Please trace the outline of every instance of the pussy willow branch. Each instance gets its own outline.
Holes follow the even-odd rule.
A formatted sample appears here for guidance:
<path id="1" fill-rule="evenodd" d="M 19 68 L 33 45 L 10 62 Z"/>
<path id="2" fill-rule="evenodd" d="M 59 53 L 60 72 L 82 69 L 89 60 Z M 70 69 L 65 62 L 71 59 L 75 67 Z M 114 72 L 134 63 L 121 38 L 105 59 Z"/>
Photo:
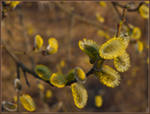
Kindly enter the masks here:
<path id="1" fill-rule="evenodd" d="M 17 70 L 19 70 L 20 67 L 24 72 L 24 73 L 28 72 L 27 73 L 31 74 L 31 76 L 35 76 L 34 77 L 43 81 L 47 83 L 52 86 L 54 86 L 48 81 L 44 80 L 37 75 L 35 71 L 32 70 L 27 67 L 21 62 L 20 61 L 14 53 L 12 53 L 12 52 L 8 46 L 3 42 L 1 43 L 3 43 L 3 47 L 4 47 L 11 58 L 13 59 L 17 66 Z M 93 73 L 93 66 L 86 74 L 87 77 Z M 78 81 L 76 80 L 74 80 L 70 83 L 65 84 L 67 85 L 71 85 L 73 83 Z M 26 83 L 28 84 L 30 82 L 27 81 Z M 26 80 L 26 77 L 25 78 Z"/>
<path id="2" fill-rule="evenodd" d="M 3 44 L 3 46 L 6 50 L 10 56 L 15 62 L 17 64 L 18 70 L 20 67 L 25 75 L 25 77 L 26 83 L 30 83 L 27 81 L 26 74 L 26 72 L 30 74 L 36 78 L 41 80 L 47 83 L 52 86 L 53 86 L 50 82 L 42 79 L 32 70 L 31 70 L 28 68 L 21 62 L 20 61 L 14 53 L 12 53 L 12 52 L 8 47 L 8 46 L 4 44 L 4 42 L 2 42 Z M 93 21 L 89 20 L 86 18 L 74 13 L 74 17 L 78 18 L 78 19 L 88 23 L 89 24 L 93 25 L 99 28 L 101 28 L 100 24 L 96 23 Z M 61 4 L 56 2 L 56 5 L 70 15 L 73 13 L 69 11 L 64 8 Z M 86 74 L 87 77 L 92 74 L 93 74 L 93 73 L 95 70 L 95 65 L 93 65 L 93 66 Z M 70 83 L 65 84 L 68 85 L 69 85 L 75 82 L 77 82 L 77 80 L 74 80 Z M 102 65 L 105 60 L 102 60 L 102 62 L 101 67 Z M 107 28 L 103 26 L 106 30 Z"/>
<path id="3" fill-rule="evenodd" d="M 102 67 L 105 60 L 103 59 L 101 59 L 101 62 L 100 67 L 101 68 L 97 69 L 97 63 L 99 59 L 97 60 L 96 61 L 93 65 L 93 66 L 86 74 L 87 77 L 92 74 L 96 71 L 100 72 Z M 78 80 L 75 80 L 71 81 L 72 82 L 65 84 L 68 85 L 69 85 L 77 81 Z"/>

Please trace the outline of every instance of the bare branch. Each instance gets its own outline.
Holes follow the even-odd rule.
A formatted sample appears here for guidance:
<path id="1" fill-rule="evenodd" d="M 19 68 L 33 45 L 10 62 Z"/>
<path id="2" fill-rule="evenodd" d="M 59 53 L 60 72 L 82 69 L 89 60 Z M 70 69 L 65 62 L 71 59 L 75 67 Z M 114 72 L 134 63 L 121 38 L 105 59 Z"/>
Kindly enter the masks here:
<path id="1" fill-rule="evenodd" d="M 16 55 L 12 53 L 13 52 L 9 49 L 8 45 L 7 47 L 3 41 L 2 40 L 3 46 L 6 50 L 7 52 L 17 65 L 17 67 L 21 68 L 24 72 L 26 72 L 30 74 L 36 78 L 40 79 L 41 80 L 42 80 L 52 86 L 53 86 L 50 82 L 42 79 L 32 70 L 31 70 L 25 66 L 22 62 L 20 62 Z"/>
<path id="2" fill-rule="evenodd" d="M 111 2 L 117 6 L 121 7 L 119 8 L 123 8 L 127 9 L 128 12 L 134 12 L 139 10 L 140 6 L 144 4 L 144 2 L 140 2 L 137 7 L 132 9 L 128 7 L 128 3 L 127 5 L 122 5 L 117 2 Z"/>

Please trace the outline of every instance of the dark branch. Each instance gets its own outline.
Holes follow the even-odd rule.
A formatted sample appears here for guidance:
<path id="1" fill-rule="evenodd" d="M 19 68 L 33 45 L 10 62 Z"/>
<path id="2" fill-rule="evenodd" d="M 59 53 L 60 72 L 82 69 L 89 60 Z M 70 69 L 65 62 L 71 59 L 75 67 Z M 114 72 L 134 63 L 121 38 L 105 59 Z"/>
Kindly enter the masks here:
<path id="1" fill-rule="evenodd" d="M 121 25 L 121 23 L 117 24 L 117 32 L 116 34 L 117 38 L 120 32 L 121 28 L 122 25 L 123 24 L 124 24 L 130 29 L 131 29 L 129 25 L 128 20 L 126 16 L 126 12 L 128 11 L 127 8 L 123 8 L 122 16 L 118 9 L 116 3 L 117 2 L 112 2 L 113 7 L 115 10 L 120 20 L 122 21 L 122 23 Z"/>
<path id="2" fill-rule="evenodd" d="M 20 79 L 20 71 L 19 66 L 16 62 L 16 66 L 17 78 Z"/>
<path id="3" fill-rule="evenodd" d="M 31 70 L 25 66 L 22 62 L 20 62 L 16 55 L 12 53 L 12 51 L 7 47 L 9 46 L 6 46 L 4 42 L 2 42 L 3 44 L 4 49 L 5 48 L 7 52 L 14 61 L 16 63 L 17 67 L 17 75 L 18 75 L 18 71 L 20 71 L 18 69 L 20 68 L 25 72 L 29 73 L 30 74 L 36 78 L 42 80 L 52 86 L 53 86 L 50 82 L 42 79 L 32 70 Z M 20 75 L 20 74 L 19 73 L 19 75 Z M 17 76 L 17 77 L 18 77 L 18 76 Z"/>
<path id="4" fill-rule="evenodd" d="M 22 69 L 26 83 L 28 86 L 29 88 L 30 86 L 30 84 L 27 77 L 26 72 L 26 71 Z"/>
<path id="5" fill-rule="evenodd" d="M 119 6 L 121 8 L 126 8 L 128 12 L 134 12 L 139 10 L 140 6 L 144 4 L 144 2 L 140 2 L 136 8 L 129 8 L 128 4 L 126 5 L 122 5 L 117 2 L 111 2 L 117 6 Z"/>

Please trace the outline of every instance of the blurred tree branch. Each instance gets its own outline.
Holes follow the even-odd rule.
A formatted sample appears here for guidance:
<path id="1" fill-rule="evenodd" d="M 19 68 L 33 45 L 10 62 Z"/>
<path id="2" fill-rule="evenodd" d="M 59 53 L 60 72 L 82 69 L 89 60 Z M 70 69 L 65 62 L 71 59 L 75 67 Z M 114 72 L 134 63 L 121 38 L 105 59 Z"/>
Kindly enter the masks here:
<path id="1" fill-rule="evenodd" d="M 31 50 L 31 46 L 28 44 L 30 44 L 29 41 L 29 36 L 28 36 L 26 28 L 24 22 L 23 17 L 24 19 L 22 12 L 19 11 L 21 10 L 18 11 L 20 24 L 22 27 L 22 31 L 24 35 L 25 39 L 25 44 L 26 52 L 31 52 L 30 48 Z M 33 69 L 35 65 L 34 60 L 32 57 L 32 56 L 29 55 L 29 60 L 30 60 L 32 65 L 32 69 Z M 24 74 L 26 74 L 25 72 Z M 24 53 L 25 55 L 25 52 Z M 25 79 L 26 79 L 26 78 L 25 77 Z"/>
<path id="2" fill-rule="evenodd" d="M 80 15 L 76 13 L 72 13 L 74 12 L 72 10 L 67 8 L 67 9 L 60 3 L 59 2 L 55 2 L 55 5 L 61 9 L 63 11 L 69 15 L 74 15 L 74 19 L 75 18 L 86 23 L 98 28 L 99 29 L 109 30 L 109 31 L 113 32 L 116 30 L 106 27 L 106 26 L 101 24 L 89 19 L 86 17 Z"/>

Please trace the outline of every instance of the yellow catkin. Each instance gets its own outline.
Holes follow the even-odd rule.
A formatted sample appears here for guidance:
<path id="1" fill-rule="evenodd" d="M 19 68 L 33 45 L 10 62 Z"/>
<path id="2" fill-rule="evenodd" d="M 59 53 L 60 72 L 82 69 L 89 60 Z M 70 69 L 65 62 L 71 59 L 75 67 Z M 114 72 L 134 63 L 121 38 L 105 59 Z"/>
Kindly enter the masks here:
<path id="1" fill-rule="evenodd" d="M 140 54 L 143 50 L 144 46 L 143 47 L 143 42 L 142 42 L 138 40 L 137 43 L 137 49 Z"/>
<path id="2" fill-rule="evenodd" d="M 51 76 L 51 72 L 47 66 L 43 65 L 36 65 L 35 70 L 36 74 L 41 78 L 45 80 L 49 80 L 50 76 Z"/>
<path id="3" fill-rule="evenodd" d="M 20 96 L 20 101 L 23 106 L 26 110 L 31 111 L 29 112 L 35 111 L 36 107 L 35 108 L 35 104 L 31 96 L 27 94 L 22 94 L 24 95 Z"/>
<path id="4" fill-rule="evenodd" d="M 15 103 L 16 101 L 17 103 L 17 96 L 15 96 L 13 98 Z"/>
<path id="5" fill-rule="evenodd" d="M 38 51 L 42 48 L 43 44 L 43 39 L 40 35 L 36 35 L 34 41 L 34 45 L 35 51 Z"/>
<path id="6" fill-rule="evenodd" d="M 105 20 L 104 19 L 99 13 L 96 13 L 96 17 L 97 19 L 100 23 L 104 23 Z"/>
<path id="7" fill-rule="evenodd" d="M 71 83 L 71 88 L 73 97 L 74 103 L 77 107 L 81 109 L 84 108 L 87 103 L 88 96 L 87 91 L 84 87 L 84 86 L 78 83 L 73 83 L 72 85 Z"/>
<path id="8" fill-rule="evenodd" d="M 5 1 L 5 2 L 8 6 L 9 4 L 11 8 L 14 8 L 22 2 L 18 1 Z"/>
<path id="9" fill-rule="evenodd" d="M 109 40 L 103 44 L 102 45 L 99 50 L 100 56 L 105 59 L 112 59 L 116 57 L 120 56 L 124 53 L 126 48 L 127 48 L 125 42 L 122 38 L 115 38 L 117 37 L 113 38 Z"/>
<path id="10" fill-rule="evenodd" d="M 106 2 L 102 1 L 100 1 L 99 4 L 100 6 L 105 7 L 107 6 Z"/>
<path id="11" fill-rule="evenodd" d="M 86 75 L 84 71 L 79 67 L 76 67 L 75 70 L 75 75 L 78 81 L 85 81 L 86 79 Z"/>
<path id="12" fill-rule="evenodd" d="M 96 44 L 96 42 L 92 40 L 87 40 L 85 37 L 82 42 L 82 40 L 79 41 L 79 48 L 83 51 L 88 51 L 86 48 L 86 46 L 92 47 L 96 49 L 100 47 Z"/>
<path id="13" fill-rule="evenodd" d="M 45 94 L 46 99 L 47 98 L 51 98 L 52 96 L 52 91 L 51 90 L 47 90 Z"/>
<path id="14" fill-rule="evenodd" d="M 58 50 L 58 43 L 56 39 L 54 38 L 49 38 L 48 43 L 47 49 L 45 50 L 47 50 L 47 54 L 55 54 Z"/>
<path id="15" fill-rule="evenodd" d="M 97 108 L 98 106 L 98 108 L 102 106 L 103 102 L 102 96 L 98 95 L 96 96 L 95 97 L 95 104 Z"/>
<path id="16" fill-rule="evenodd" d="M 114 65 L 116 69 L 120 72 L 124 72 L 127 71 L 130 66 L 130 60 L 129 56 L 126 52 L 124 53 L 120 56 L 116 58 L 114 58 Z"/>
<path id="17" fill-rule="evenodd" d="M 42 91 L 44 91 L 44 85 L 40 83 L 38 84 L 38 88 Z"/>
<path id="18" fill-rule="evenodd" d="M 95 62 L 98 57 L 99 59 L 99 50 L 98 52 L 99 48 L 100 47 L 96 44 L 97 43 L 92 40 L 88 40 L 84 38 L 82 42 L 82 40 L 79 41 L 79 48 L 85 53 L 89 56 L 91 64 L 92 63 L 94 63 Z"/>
<path id="19" fill-rule="evenodd" d="M 108 87 L 115 88 L 113 87 L 119 86 L 120 82 L 120 77 L 119 73 L 110 67 L 106 65 L 103 65 L 102 70 L 101 72 L 97 72 L 96 75 L 99 79 L 101 83 L 107 86 Z"/>
<path id="20" fill-rule="evenodd" d="M 61 88 L 63 88 L 65 86 L 66 82 L 65 76 L 62 75 L 57 73 L 53 73 L 50 78 L 50 83 L 56 87 Z"/>
<path id="21" fill-rule="evenodd" d="M 144 4 L 139 8 L 139 12 L 141 16 L 145 19 L 148 19 L 149 17 L 149 7 L 145 4 Z"/>
<path id="22" fill-rule="evenodd" d="M 61 60 L 60 65 L 60 67 L 64 67 L 66 63 L 65 62 L 64 60 Z"/>
<path id="23" fill-rule="evenodd" d="M 139 27 L 134 27 L 132 31 L 131 38 L 135 39 L 136 40 L 140 39 L 141 35 L 141 31 Z"/>

